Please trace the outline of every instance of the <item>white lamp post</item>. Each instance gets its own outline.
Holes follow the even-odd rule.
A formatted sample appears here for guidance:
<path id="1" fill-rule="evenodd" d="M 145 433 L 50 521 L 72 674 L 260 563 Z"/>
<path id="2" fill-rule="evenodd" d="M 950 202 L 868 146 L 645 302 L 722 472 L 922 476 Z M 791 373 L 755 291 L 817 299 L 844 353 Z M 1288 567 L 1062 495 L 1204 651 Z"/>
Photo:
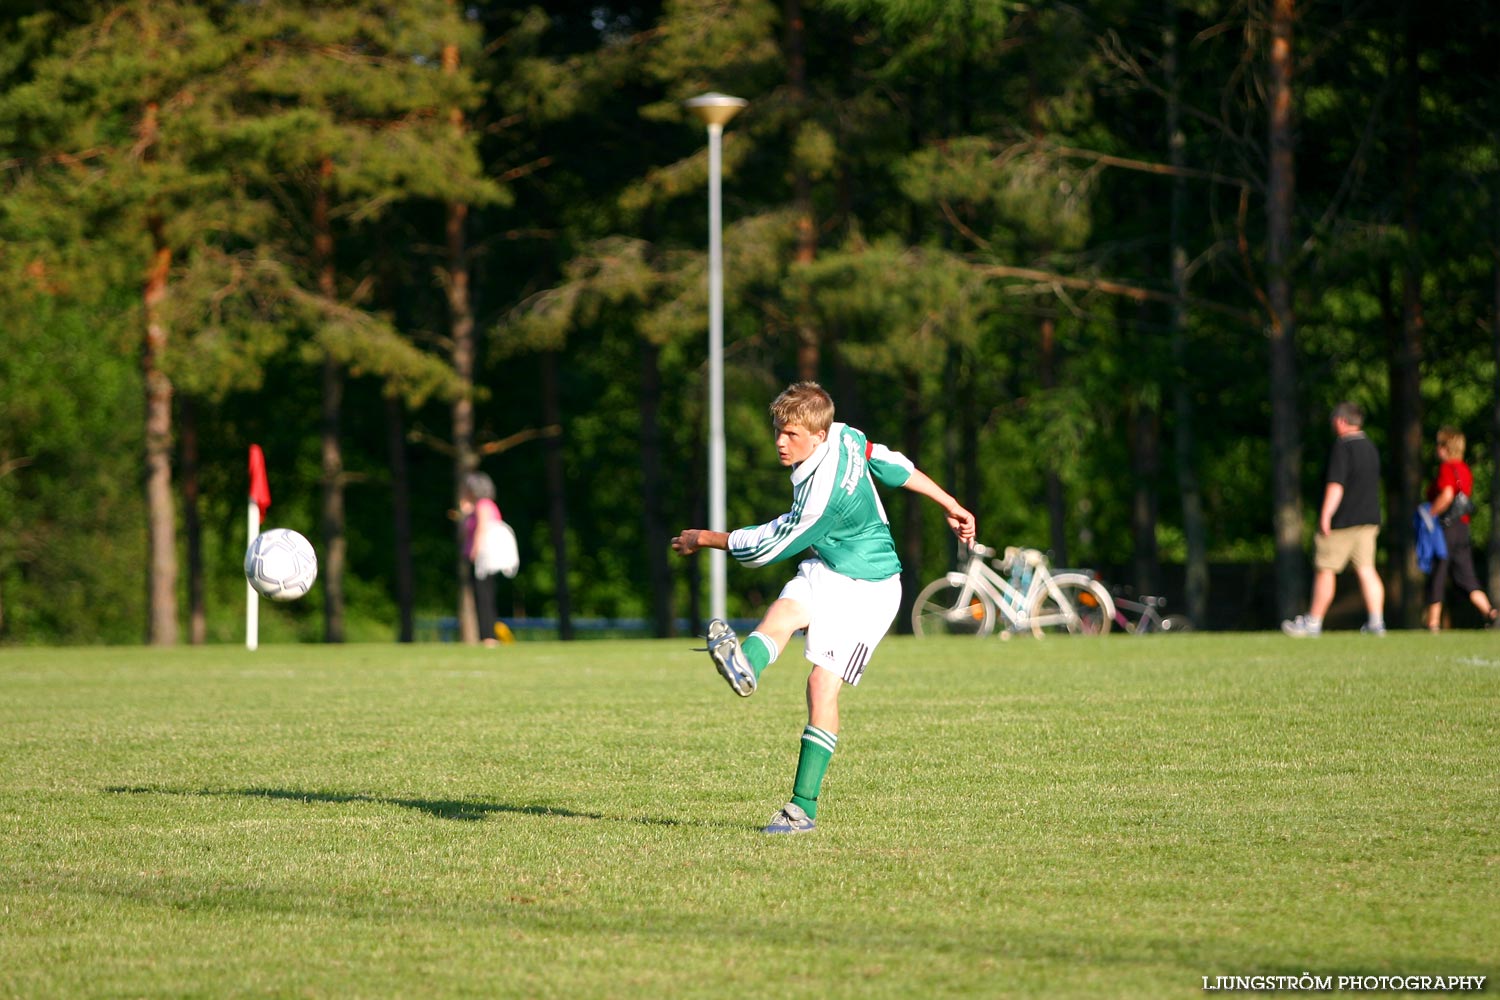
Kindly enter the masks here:
<path id="1" fill-rule="evenodd" d="M 748 103 L 743 99 L 717 93 L 708 93 L 686 101 L 686 106 L 707 126 L 709 142 L 709 223 L 710 237 L 709 270 L 710 325 L 709 356 L 709 530 L 727 531 L 723 371 L 723 306 L 721 176 L 721 152 L 723 127 Z M 710 617 L 727 618 L 727 552 L 712 548 L 710 554 Z"/>

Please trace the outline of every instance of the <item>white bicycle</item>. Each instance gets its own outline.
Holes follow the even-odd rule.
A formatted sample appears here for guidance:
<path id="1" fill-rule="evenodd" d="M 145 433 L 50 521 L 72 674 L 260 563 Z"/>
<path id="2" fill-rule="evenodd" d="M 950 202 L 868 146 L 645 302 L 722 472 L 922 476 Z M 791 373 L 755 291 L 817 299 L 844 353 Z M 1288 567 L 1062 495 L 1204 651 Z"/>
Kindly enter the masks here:
<path id="1" fill-rule="evenodd" d="M 1070 572 L 1051 574 L 1045 555 L 1036 549 L 1008 547 L 1002 560 L 995 560 L 996 550 L 977 544 L 971 549 L 966 570 L 951 572 L 922 588 L 912 609 L 912 626 L 917 636 L 952 635 L 989 636 L 1003 617 L 1005 638 L 1016 632 L 1029 631 L 1038 638 L 1049 633 L 1107 635 L 1117 612 L 1107 588 L 1086 574 Z"/>

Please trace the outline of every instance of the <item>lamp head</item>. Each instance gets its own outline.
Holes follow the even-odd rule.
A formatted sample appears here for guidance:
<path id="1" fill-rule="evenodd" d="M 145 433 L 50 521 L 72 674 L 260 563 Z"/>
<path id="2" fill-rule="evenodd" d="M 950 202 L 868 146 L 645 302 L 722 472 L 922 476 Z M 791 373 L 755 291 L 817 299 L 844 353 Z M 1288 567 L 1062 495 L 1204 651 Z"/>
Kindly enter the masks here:
<path id="1" fill-rule="evenodd" d="M 685 106 L 690 110 L 705 124 L 711 126 L 724 126 L 749 103 L 743 99 L 715 92 L 710 92 L 685 101 Z"/>

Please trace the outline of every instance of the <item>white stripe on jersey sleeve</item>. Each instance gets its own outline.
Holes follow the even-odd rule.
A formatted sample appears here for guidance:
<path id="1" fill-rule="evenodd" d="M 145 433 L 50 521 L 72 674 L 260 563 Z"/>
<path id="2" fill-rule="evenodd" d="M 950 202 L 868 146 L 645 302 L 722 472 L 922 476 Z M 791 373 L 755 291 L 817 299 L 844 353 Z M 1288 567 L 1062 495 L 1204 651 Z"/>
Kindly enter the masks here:
<path id="1" fill-rule="evenodd" d="M 796 553 L 814 543 L 822 533 L 815 531 L 828 505 L 836 479 L 840 454 L 832 448 L 826 450 L 816 469 L 794 492 L 794 502 L 790 511 L 765 524 L 737 529 L 729 534 L 729 552 L 738 562 L 751 567 L 759 567 Z"/>
<path id="2" fill-rule="evenodd" d="M 878 482 L 888 487 L 897 488 L 904 486 L 915 470 L 914 463 L 903 454 L 880 444 L 870 443 L 869 448 L 869 466 L 872 477 Z"/>

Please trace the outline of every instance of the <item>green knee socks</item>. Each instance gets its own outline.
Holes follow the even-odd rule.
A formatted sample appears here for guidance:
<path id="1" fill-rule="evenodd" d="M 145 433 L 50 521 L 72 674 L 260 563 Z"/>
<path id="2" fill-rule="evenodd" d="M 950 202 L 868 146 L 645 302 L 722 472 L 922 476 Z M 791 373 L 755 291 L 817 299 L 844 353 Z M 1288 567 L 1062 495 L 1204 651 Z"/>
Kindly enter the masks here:
<path id="1" fill-rule="evenodd" d="M 801 748 L 791 801 L 803 809 L 810 818 L 816 818 L 817 802 L 821 786 L 837 744 L 837 735 L 808 724 L 805 728 L 801 738 Z"/>

